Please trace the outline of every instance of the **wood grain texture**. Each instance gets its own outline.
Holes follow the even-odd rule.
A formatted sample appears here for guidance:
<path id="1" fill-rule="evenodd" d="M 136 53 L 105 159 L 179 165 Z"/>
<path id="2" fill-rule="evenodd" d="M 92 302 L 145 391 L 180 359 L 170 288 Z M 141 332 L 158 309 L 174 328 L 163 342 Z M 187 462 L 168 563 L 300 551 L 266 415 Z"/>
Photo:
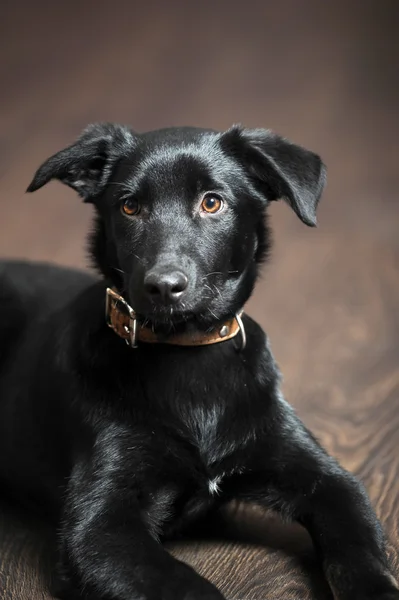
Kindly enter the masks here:
<path id="1" fill-rule="evenodd" d="M 69 143 L 89 121 L 106 120 L 126 122 L 139 130 L 186 123 L 223 129 L 234 122 L 271 128 L 320 153 L 329 167 L 329 185 L 319 210 L 319 229 L 306 229 L 284 205 L 276 204 L 271 211 L 275 237 L 274 256 L 246 310 L 268 330 L 276 356 L 285 376 L 285 394 L 328 450 L 363 480 L 386 530 L 393 564 L 399 576 L 399 234 L 399 212 L 397 155 L 399 88 L 397 77 L 399 4 L 395 1 L 351 0 L 322 3 L 317 0 L 298 0 L 198 3 L 173 1 L 141 4 L 120 0 L 115 3 L 70 0 L 66 3 L 19 0 L 2 4 L 0 51 L 1 110 L 0 115 L 0 255 L 45 259 L 76 266 L 86 266 L 84 236 L 90 222 L 90 207 L 82 205 L 70 190 L 54 183 L 29 198 L 23 193 L 40 161 Z M 256 509 L 231 506 L 227 515 L 231 539 L 195 540 L 169 545 L 170 552 L 185 560 L 220 586 L 229 600 L 302 599 L 328 600 L 330 593 L 315 563 L 307 533 Z M 45 600 L 55 538 L 48 528 L 2 503 L 0 514 L 0 598 L 4 600 Z"/>

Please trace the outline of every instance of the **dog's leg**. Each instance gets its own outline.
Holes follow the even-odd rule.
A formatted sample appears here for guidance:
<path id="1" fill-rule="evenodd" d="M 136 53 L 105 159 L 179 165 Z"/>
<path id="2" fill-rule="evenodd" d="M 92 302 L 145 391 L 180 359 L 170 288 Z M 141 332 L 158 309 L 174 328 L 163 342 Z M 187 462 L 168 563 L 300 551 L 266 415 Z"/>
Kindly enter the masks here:
<path id="1" fill-rule="evenodd" d="M 382 530 L 365 491 L 360 483 L 328 456 L 302 424 L 279 393 L 276 397 L 276 414 L 264 436 L 264 440 L 251 458 L 246 472 L 229 483 L 229 494 L 245 501 L 253 502 L 279 511 L 283 517 L 301 523 L 309 532 L 336 600 L 399 600 L 399 588 L 389 569 Z"/>
<path id="2" fill-rule="evenodd" d="M 157 489 L 157 480 L 161 480 L 162 474 L 150 468 L 147 454 L 139 450 L 138 439 L 111 430 L 98 437 L 90 458 L 77 463 L 70 477 L 61 536 L 61 551 L 62 561 L 52 591 L 64 600 L 186 600 L 222 600 L 222 596 L 214 586 L 188 566 L 169 555 L 157 540 L 157 536 L 162 526 L 162 515 L 168 516 L 168 494 L 162 490 L 162 483 Z"/>

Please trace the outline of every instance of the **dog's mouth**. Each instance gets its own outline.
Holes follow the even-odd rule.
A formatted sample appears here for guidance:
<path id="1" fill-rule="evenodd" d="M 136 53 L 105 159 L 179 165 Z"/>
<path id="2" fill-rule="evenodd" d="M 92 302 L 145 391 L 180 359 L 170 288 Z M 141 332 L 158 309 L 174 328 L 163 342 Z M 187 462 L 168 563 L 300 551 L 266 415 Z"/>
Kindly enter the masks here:
<path id="1" fill-rule="evenodd" d="M 180 332 L 187 330 L 195 330 L 208 331 L 214 328 L 220 319 L 213 312 L 206 308 L 196 311 L 187 309 L 183 307 L 171 306 L 159 307 L 153 307 L 149 310 L 143 313 L 139 311 L 135 312 L 142 327 L 150 327 L 153 331 L 166 334 Z"/>
<path id="2" fill-rule="evenodd" d="M 172 306 L 166 307 L 155 307 L 144 313 L 137 312 L 138 319 L 142 327 L 148 327 L 156 331 L 160 331 L 168 333 L 174 331 L 178 328 L 180 329 L 186 325 L 191 325 L 196 319 L 196 314 L 183 308 L 179 308 Z"/>
<path id="3" fill-rule="evenodd" d="M 168 333 L 181 332 L 187 329 L 206 331 L 211 330 L 224 320 L 233 316 L 222 301 L 220 292 L 216 300 L 208 294 L 204 294 L 204 290 L 198 290 L 195 297 L 190 293 L 187 298 L 183 298 L 173 302 L 166 302 L 164 298 L 156 302 L 146 297 L 142 290 L 138 291 L 137 288 L 125 296 L 127 301 L 135 312 L 139 323 L 143 327 L 147 327 L 156 332 Z"/>

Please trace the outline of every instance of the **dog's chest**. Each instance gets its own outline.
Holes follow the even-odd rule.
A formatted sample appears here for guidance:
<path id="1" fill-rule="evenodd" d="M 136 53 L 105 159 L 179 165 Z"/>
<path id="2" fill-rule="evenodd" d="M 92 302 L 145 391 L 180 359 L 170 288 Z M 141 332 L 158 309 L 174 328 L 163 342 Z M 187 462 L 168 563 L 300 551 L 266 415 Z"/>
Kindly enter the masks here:
<path id="1" fill-rule="evenodd" d="M 196 404 L 187 402 L 183 407 L 179 405 L 179 418 L 182 434 L 193 450 L 193 460 L 198 461 L 198 469 L 206 476 L 206 487 L 211 495 L 218 494 L 222 485 L 222 481 L 229 475 L 240 472 L 244 469 L 243 456 L 247 447 L 256 436 L 251 423 L 239 411 L 232 398 L 229 405 L 228 401 L 220 402 L 218 397 L 214 401 L 210 395 L 205 403 Z"/>
<path id="2" fill-rule="evenodd" d="M 233 365 L 234 369 L 233 374 L 231 364 L 223 365 L 216 355 L 215 360 L 203 362 L 189 358 L 184 354 L 179 361 L 173 361 L 173 353 L 156 365 L 157 377 L 146 377 L 145 396 L 158 414 L 158 423 L 162 423 L 163 435 L 172 436 L 169 442 L 174 449 L 172 453 L 178 456 L 180 450 L 185 455 L 186 449 L 191 458 L 183 463 L 194 464 L 200 473 L 206 474 L 208 491 L 213 494 L 218 491 L 222 477 L 227 473 L 242 468 L 242 464 L 236 464 L 237 449 L 241 451 L 253 435 L 254 424 L 251 415 L 248 388 L 245 382 L 246 377 L 240 365 Z"/>
<path id="3" fill-rule="evenodd" d="M 221 404 L 214 403 L 206 405 L 192 405 L 181 411 L 181 418 L 191 442 L 196 446 L 202 459 L 207 466 L 221 461 L 231 449 L 231 443 L 228 439 L 228 429 L 227 424 L 228 418 L 225 407 Z"/>

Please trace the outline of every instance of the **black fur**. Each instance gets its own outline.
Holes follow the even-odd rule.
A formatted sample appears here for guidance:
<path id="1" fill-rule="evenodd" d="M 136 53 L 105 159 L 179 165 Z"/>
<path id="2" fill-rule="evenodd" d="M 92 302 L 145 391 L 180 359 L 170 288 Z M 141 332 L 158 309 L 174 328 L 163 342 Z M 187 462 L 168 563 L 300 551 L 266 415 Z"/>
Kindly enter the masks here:
<path id="1" fill-rule="evenodd" d="M 168 129 L 139 135 L 124 127 L 110 124 L 90 126 L 76 143 L 48 160 L 38 171 L 28 189 L 33 192 L 55 177 L 70 186 L 96 208 L 96 226 L 90 242 L 94 261 L 102 276 L 98 280 L 86 274 L 45 265 L 5 262 L 0 268 L 0 473 L 2 489 L 52 515 L 60 531 L 57 595 L 66 600 L 210 600 L 222 597 L 215 587 L 165 551 L 160 541 L 184 532 L 234 498 L 272 508 L 307 527 L 337 600 L 399 599 L 399 593 L 389 572 L 381 529 L 363 487 L 324 452 L 281 395 L 279 374 L 266 335 L 249 316 L 243 317 L 248 341 L 245 350 L 238 351 L 239 338 L 212 346 L 187 348 L 160 344 L 143 344 L 132 350 L 104 324 L 104 299 L 106 285 L 116 286 L 147 324 L 159 331 L 207 330 L 218 326 L 242 308 L 253 290 L 260 264 L 269 251 L 270 235 L 265 223 L 265 210 L 269 202 L 283 197 L 306 225 L 315 226 L 317 205 L 324 185 L 324 168 L 318 156 L 267 131 L 235 128 L 223 133 L 191 128 Z M 169 300 L 148 291 L 148 273 L 159 279 L 178 271 L 188 284 Z M 212 215 L 203 211 L 201 201 L 208 192 L 223 202 L 222 210 Z M 123 214 L 121 207 L 126 200 L 141 204 L 137 216 Z"/>

